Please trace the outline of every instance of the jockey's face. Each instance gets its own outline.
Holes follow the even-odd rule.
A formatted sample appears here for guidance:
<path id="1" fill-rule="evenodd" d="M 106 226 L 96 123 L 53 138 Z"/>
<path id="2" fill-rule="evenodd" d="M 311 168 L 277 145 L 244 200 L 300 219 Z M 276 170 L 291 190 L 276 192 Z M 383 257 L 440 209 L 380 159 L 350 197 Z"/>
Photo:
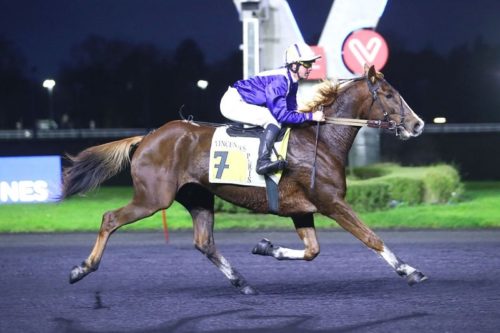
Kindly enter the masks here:
<path id="1" fill-rule="evenodd" d="M 313 62 L 301 62 L 297 64 L 298 66 L 298 72 L 297 70 L 298 79 L 307 79 L 309 75 L 312 70 L 312 66 Z"/>

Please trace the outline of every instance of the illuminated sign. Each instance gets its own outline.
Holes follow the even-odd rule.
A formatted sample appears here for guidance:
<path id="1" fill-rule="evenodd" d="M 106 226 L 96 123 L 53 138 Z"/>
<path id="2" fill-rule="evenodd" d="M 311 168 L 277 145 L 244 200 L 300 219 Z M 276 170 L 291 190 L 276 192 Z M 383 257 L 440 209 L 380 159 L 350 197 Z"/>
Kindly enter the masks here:
<path id="1" fill-rule="evenodd" d="M 311 46 L 312 51 L 313 50 L 314 54 L 321 55 L 321 58 L 317 59 L 313 64 L 312 69 L 309 75 L 308 80 L 318 80 L 325 79 L 326 77 L 326 66 L 327 62 L 326 58 L 326 54 L 324 50 L 321 46 Z"/>
<path id="2" fill-rule="evenodd" d="M 9 203 L 31 203 L 50 202 L 57 201 L 61 193 L 61 163 L 60 156 L 32 156 L 28 157 L 0 157 L 0 204 Z"/>
<path id="3" fill-rule="evenodd" d="M 352 73 L 359 74 L 364 74 L 364 64 L 374 65 L 376 69 L 380 71 L 386 63 L 388 58 L 388 47 L 386 42 L 382 36 L 373 30 L 365 29 L 355 31 L 348 36 L 344 42 L 342 49 L 343 60 L 346 66 Z"/>

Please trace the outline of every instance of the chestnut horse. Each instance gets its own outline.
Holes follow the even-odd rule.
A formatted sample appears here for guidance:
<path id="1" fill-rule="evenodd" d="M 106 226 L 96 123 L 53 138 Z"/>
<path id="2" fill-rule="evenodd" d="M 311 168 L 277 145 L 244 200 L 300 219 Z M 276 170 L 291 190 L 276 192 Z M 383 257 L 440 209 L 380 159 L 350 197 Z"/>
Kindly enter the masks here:
<path id="1" fill-rule="evenodd" d="M 176 199 L 191 213 L 194 229 L 194 246 L 205 255 L 244 295 L 257 293 L 217 250 L 213 237 L 214 219 L 214 195 L 235 204 L 260 213 L 269 213 L 265 188 L 209 183 L 209 156 L 211 139 L 215 130 L 215 126 L 180 120 L 167 123 L 148 135 L 128 138 L 89 148 L 70 159 L 73 164 L 64 170 L 63 189 L 63 198 L 79 193 L 87 192 L 117 173 L 130 162 L 134 193 L 131 203 L 118 209 L 104 213 L 96 242 L 88 258 L 80 265 L 73 268 L 70 274 L 70 283 L 75 283 L 98 268 L 109 236 L 120 227 L 147 217 L 162 209 L 168 208 Z M 319 213 L 331 218 L 383 258 L 400 276 L 405 277 L 410 285 L 426 280 L 426 276 L 397 257 L 371 229 L 363 223 L 345 201 L 346 187 L 345 167 L 349 150 L 359 129 L 352 126 L 331 123 L 327 121 L 318 125 L 313 123 L 295 127 L 291 131 L 287 156 L 288 165 L 278 186 L 279 198 L 279 216 L 291 217 L 298 235 L 304 244 L 304 250 L 292 249 L 274 245 L 267 239 L 262 240 L 252 249 L 254 254 L 267 255 L 279 259 L 313 260 L 320 252 L 314 224 L 314 213 Z M 317 91 L 314 100 L 307 105 L 309 111 L 322 106 L 327 119 L 370 120 L 374 123 L 378 119 L 381 127 L 389 127 L 403 140 L 420 135 L 425 124 L 411 109 L 396 90 L 371 66 L 362 77 L 347 81 L 340 85 L 325 81 Z M 313 186 L 311 174 L 315 175 Z"/>

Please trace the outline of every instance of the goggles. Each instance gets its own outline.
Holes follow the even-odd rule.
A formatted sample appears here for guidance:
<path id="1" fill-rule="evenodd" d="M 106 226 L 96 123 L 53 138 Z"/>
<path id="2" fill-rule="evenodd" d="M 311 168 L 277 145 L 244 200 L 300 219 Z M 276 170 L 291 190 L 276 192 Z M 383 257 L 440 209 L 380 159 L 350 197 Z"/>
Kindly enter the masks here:
<path id="1" fill-rule="evenodd" d="M 300 61 L 298 63 L 303 66 L 303 67 L 307 69 L 312 68 L 313 64 L 313 62 L 309 61 L 310 62 Z"/>

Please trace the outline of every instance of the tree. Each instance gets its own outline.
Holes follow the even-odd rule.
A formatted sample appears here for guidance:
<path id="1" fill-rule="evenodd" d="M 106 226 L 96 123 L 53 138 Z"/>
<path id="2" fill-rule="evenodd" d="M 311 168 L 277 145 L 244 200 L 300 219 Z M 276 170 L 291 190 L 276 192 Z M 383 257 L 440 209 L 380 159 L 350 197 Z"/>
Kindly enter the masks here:
<path id="1" fill-rule="evenodd" d="M 97 36 L 90 36 L 84 42 L 73 49 L 74 62 L 64 67 L 61 78 L 68 91 L 72 105 L 70 109 L 79 124 L 86 124 L 93 119 L 98 125 L 104 127 L 151 127 L 151 111 L 154 107 L 153 87 L 159 84 L 156 73 L 164 71 L 165 62 L 162 54 L 155 46 L 148 44 L 134 44 L 117 40 L 110 40 Z"/>
<path id="2" fill-rule="evenodd" d="M 17 122 L 25 123 L 29 120 L 32 107 L 32 97 L 29 92 L 30 84 L 24 73 L 26 62 L 22 54 L 15 46 L 12 42 L 0 36 L 0 113 L 3 117 L 0 117 L 0 128 L 15 128 Z"/>

